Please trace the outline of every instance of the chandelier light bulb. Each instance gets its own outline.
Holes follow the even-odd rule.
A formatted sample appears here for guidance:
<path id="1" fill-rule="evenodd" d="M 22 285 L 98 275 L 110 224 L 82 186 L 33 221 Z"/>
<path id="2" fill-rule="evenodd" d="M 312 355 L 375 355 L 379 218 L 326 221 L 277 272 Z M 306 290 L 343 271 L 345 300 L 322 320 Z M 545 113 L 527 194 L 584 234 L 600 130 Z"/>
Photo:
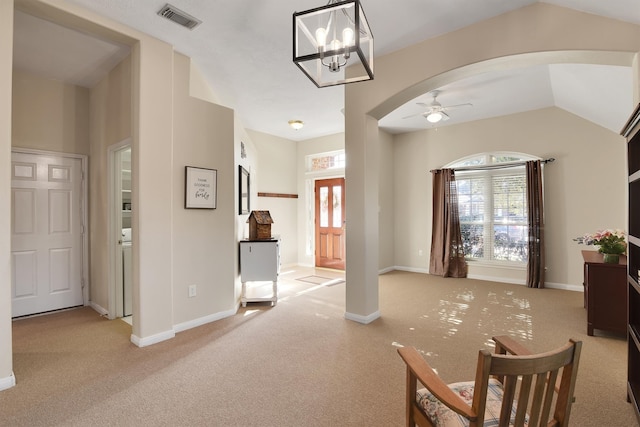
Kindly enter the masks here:
<path id="1" fill-rule="evenodd" d="M 354 37 L 354 33 L 352 29 L 348 27 L 343 30 L 342 34 L 343 46 L 347 47 L 352 45 L 353 43 Z"/>
<path id="2" fill-rule="evenodd" d="M 316 40 L 319 48 L 323 48 L 326 44 L 326 40 L 327 36 L 326 31 L 324 28 L 321 27 L 316 30 L 315 36 L 316 34 Z"/>

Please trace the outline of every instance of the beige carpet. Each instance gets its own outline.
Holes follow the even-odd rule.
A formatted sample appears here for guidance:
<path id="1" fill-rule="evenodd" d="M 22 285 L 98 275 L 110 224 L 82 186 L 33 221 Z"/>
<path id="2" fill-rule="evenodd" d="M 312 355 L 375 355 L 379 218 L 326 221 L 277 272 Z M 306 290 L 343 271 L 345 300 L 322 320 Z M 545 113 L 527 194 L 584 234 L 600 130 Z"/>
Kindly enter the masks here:
<path id="1" fill-rule="evenodd" d="M 470 280 L 443 279 L 416 273 L 393 272 L 380 277 L 380 309 L 383 316 L 368 326 L 344 320 L 344 286 L 319 286 L 293 279 L 306 276 L 302 273 L 283 276 L 280 302 L 273 309 L 267 304 L 249 304 L 232 317 L 177 334 L 172 340 L 141 349 L 129 342 L 130 326 L 121 320 L 107 321 L 88 308 L 14 321 L 14 369 L 18 386 L 0 393 L 0 425 L 5 426 L 259 426 L 400 426 L 404 424 L 404 366 L 395 350 L 400 345 L 416 346 L 447 382 L 473 378 L 478 348 L 490 346 L 491 335 L 510 334 L 536 351 L 550 349 L 573 337 L 584 341 L 571 426 L 632 426 L 637 424 L 631 406 L 626 401 L 626 341 L 623 336 L 586 336 L 586 317 L 581 293 L 556 290 L 532 290 L 520 286 Z"/>

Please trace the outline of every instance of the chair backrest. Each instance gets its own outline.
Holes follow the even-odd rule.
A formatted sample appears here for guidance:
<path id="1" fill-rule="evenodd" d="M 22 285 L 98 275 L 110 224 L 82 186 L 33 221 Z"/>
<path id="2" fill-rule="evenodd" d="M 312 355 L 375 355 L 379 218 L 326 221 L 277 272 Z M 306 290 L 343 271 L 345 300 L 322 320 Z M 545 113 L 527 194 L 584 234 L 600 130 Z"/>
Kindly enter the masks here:
<path id="1" fill-rule="evenodd" d="M 500 414 L 500 426 L 508 426 L 512 422 L 514 426 L 528 425 L 532 427 L 543 426 L 567 426 L 573 401 L 575 384 L 582 342 L 571 340 L 561 348 L 546 353 L 532 354 L 522 346 L 518 348 L 516 354 L 501 345 L 500 337 L 495 337 L 497 352 L 493 354 L 486 350 L 479 351 L 474 395 L 472 405 L 473 410 L 482 417 L 485 411 L 488 383 L 490 376 L 498 379 L 503 385 L 504 394 Z M 478 425 L 482 425 L 482 421 L 478 420 Z"/>

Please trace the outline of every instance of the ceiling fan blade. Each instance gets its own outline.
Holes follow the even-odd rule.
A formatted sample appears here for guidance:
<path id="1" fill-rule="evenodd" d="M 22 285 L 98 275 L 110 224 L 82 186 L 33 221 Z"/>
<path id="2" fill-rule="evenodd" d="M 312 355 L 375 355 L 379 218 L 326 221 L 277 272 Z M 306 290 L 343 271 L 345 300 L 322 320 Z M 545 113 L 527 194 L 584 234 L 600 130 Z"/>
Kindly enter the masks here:
<path id="1" fill-rule="evenodd" d="M 445 106 L 444 105 L 443 110 L 448 110 L 463 107 L 469 107 L 474 106 L 470 103 L 465 103 L 463 104 L 459 104 L 455 105 Z"/>
<path id="2" fill-rule="evenodd" d="M 441 111 L 440 114 L 442 114 L 442 118 L 441 121 L 446 121 L 450 119 L 450 116 L 445 113 L 446 112 Z"/>
<path id="3" fill-rule="evenodd" d="M 429 113 L 428 112 L 424 112 L 422 113 L 409 115 L 409 116 L 402 117 L 402 119 L 407 119 L 420 116 L 424 116 Z"/>
<path id="4" fill-rule="evenodd" d="M 416 104 L 425 108 L 429 108 L 432 106 L 429 104 L 427 104 L 423 102 L 417 102 Z"/>

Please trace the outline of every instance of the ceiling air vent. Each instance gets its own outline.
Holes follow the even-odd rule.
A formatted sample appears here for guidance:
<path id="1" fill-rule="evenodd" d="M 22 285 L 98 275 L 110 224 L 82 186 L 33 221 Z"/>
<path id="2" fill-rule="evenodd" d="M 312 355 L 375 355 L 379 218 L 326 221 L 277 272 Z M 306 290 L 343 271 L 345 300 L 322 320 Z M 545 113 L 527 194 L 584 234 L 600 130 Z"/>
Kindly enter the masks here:
<path id="1" fill-rule="evenodd" d="M 166 4 L 157 14 L 161 16 L 174 22 L 191 30 L 203 22 L 169 4 Z"/>

